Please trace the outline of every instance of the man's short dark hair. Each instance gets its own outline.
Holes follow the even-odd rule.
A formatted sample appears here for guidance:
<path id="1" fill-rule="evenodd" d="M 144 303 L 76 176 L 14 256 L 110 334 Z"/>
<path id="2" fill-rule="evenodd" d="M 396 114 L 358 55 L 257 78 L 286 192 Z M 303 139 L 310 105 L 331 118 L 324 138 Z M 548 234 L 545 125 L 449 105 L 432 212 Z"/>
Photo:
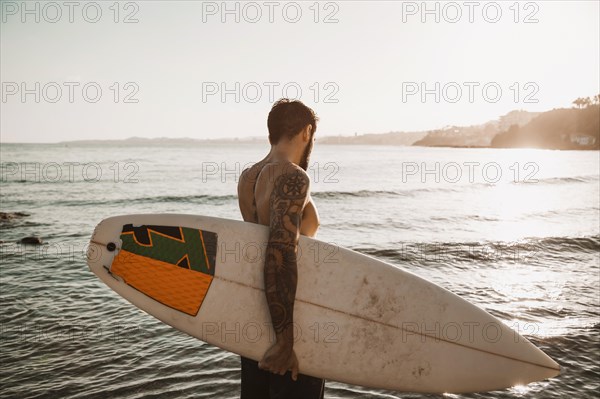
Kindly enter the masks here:
<path id="1" fill-rule="evenodd" d="M 318 118 L 312 109 L 308 107 L 298 100 L 292 100 L 283 98 L 275 102 L 269 114 L 267 123 L 269 134 L 269 141 L 271 145 L 275 145 L 283 138 L 291 139 L 309 124 L 312 126 L 312 134 L 316 133 Z"/>

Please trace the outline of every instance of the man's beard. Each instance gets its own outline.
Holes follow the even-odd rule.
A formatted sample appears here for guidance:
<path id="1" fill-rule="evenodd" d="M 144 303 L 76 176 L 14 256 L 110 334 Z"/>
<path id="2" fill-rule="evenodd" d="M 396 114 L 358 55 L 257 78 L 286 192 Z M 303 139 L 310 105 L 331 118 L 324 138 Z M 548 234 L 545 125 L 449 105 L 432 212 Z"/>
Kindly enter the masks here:
<path id="1" fill-rule="evenodd" d="M 309 163 L 309 161 L 313 146 L 313 137 L 311 134 L 311 138 L 305 149 L 301 159 L 299 165 L 303 170 L 307 171 Z"/>

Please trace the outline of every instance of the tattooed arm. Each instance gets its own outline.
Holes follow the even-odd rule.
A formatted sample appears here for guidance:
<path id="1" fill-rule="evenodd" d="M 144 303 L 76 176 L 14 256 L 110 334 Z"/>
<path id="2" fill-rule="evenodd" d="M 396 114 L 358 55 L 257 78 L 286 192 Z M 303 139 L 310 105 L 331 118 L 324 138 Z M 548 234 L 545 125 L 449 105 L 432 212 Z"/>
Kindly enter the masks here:
<path id="1" fill-rule="evenodd" d="M 276 178 L 274 187 L 270 197 L 270 232 L 266 255 L 264 271 L 265 291 L 271 317 L 276 336 L 276 344 L 266 352 L 259 366 L 272 372 L 284 375 L 288 369 L 292 369 L 292 377 L 295 381 L 298 371 L 298 362 L 293 349 L 293 313 L 297 282 L 297 262 L 296 255 L 303 209 L 307 203 L 309 188 L 309 179 L 304 171 L 298 168 Z"/>

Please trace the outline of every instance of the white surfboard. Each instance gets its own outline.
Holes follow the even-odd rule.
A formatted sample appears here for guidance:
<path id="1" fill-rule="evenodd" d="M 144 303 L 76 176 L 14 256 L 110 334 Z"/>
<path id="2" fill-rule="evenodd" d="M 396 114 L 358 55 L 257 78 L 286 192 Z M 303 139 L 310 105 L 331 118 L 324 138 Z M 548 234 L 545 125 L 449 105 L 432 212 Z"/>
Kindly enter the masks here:
<path id="1" fill-rule="evenodd" d="M 422 393 L 462 393 L 495 390 L 549 378 L 559 374 L 559 365 L 534 345 L 491 315 L 441 287 L 399 268 L 354 251 L 309 238 L 300 237 L 298 257 L 298 283 L 295 306 L 295 350 L 299 359 L 301 373 L 332 380 L 375 388 Z M 103 220 L 94 230 L 87 256 L 90 269 L 110 288 L 139 308 L 162 321 L 190 335 L 226 350 L 258 361 L 274 341 L 264 290 L 263 277 L 264 255 L 268 238 L 268 228 L 257 224 L 203 216 L 170 214 L 141 214 L 114 217 Z"/>

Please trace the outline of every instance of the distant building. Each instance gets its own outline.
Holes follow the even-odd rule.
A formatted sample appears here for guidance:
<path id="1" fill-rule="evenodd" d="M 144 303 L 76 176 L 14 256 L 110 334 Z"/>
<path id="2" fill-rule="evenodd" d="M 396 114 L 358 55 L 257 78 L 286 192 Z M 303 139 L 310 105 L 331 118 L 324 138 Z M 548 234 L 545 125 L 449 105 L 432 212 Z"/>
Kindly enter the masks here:
<path id="1" fill-rule="evenodd" d="M 596 140 L 596 138 L 592 136 L 580 134 L 573 134 L 571 135 L 570 136 L 570 141 L 579 145 L 583 146 L 587 146 L 595 144 Z"/>

